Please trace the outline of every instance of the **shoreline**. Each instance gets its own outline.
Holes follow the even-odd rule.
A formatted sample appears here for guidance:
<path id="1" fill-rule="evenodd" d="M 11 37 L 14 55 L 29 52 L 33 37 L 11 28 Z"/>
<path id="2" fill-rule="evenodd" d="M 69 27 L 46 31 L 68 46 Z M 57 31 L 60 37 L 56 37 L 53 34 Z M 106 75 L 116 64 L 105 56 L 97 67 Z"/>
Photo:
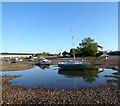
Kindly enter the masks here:
<path id="1" fill-rule="evenodd" d="M 10 63 L 10 61 L 4 61 L 0 62 L 2 63 L 2 70 L 0 70 L 1 71 L 12 71 L 23 70 L 30 69 L 31 68 L 39 62 L 40 61 L 30 62 L 26 60 L 23 60 L 25 61 L 14 63 Z M 116 59 L 108 60 L 110 59 L 106 60 L 96 60 L 95 58 L 91 58 L 86 60 L 88 61 L 86 62 L 90 63 L 88 67 L 91 68 L 108 68 L 116 70 L 120 70 L 119 63 L 120 62 Z M 64 59 L 51 59 L 51 61 L 52 61 L 50 65 L 55 65 L 59 63 L 59 62 L 63 62 L 66 61 L 66 58 L 62 58 Z M 82 60 L 78 58 L 78 59 L 75 60 L 81 61 Z"/>
<path id="2" fill-rule="evenodd" d="M 113 79 L 108 85 L 101 85 L 101 87 L 93 88 L 88 88 L 70 89 L 57 89 L 39 88 L 30 88 L 13 85 L 10 85 L 9 80 L 19 77 L 18 75 L 13 75 L 15 76 L 2 76 L 0 77 L 2 80 L 1 85 L 2 83 L 2 100 L 0 103 L 3 105 L 14 104 L 32 105 L 32 104 L 36 105 L 45 105 L 43 106 L 50 105 L 90 105 L 120 105 L 119 96 L 120 98 L 120 89 L 119 87 L 120 84 L 119 80 L 118 81 L 117 83 L 119 84 L 118 86 L 114 86 L 110 84 L 113 83 L 115 83 Z M 90 64 L 94 64 L 94 68 L 103 67 L 113 68 L 116 66 L 118 66 L 118 61 L 116 60 L 107 60 L 107 65 L 105 60 L 90 60 L 88 61 L 92 63 Z M 17 68 L 17 69 L 23 66 L 25 67 L 22 68 L 27 68 L 26 66 L 32 66 L 33 62 L 23 61 L 25 62 L 19 62 L 20 64 L 12 64 L 11 68 Z M 104 76 L 107 77 L 111 77 L 115 76 L 119 79 L 120 75 L 118 70 L 118 73 L 117 73 L 112 76 Z M 52 64 L 56 64 L 58 61 L 59 60 L 56 60 L 52 61 Z M 11 65 L 9 64 L 11 63 L 5 63 L 2 65 L 7 66 Z M 18 65 L 20 67 L 14 67 Z M 3 71 L 5 71 L 4 69 Z"/>
<path id="3" fill-rule="evenodd" d="M 119 97 L 120 95 L 120 90 L 118 87 L 112 86 L 104 86 L 96 88 L 84 88 L 76 89 L 66 90 L 60 89 L 62 90 L 57 89 L 53 89 L 37 88 L 28 88 L 16 86 L 11 86 L 9 82 L 8 82 L 10 79 L 18 77 L 19 76 L 5 76 L 1 78 L 3 79 L 2 82 L 3 86 L 2 87 L 2 99 L 1 104 L 5 105 L 6 104 L 31 104 L 48 105 L 52 105 L 60 104 L 64 105 L 67 104 L 72 105 L 89 104 L 95 105 L 98 104 L 111 105 L 109 104 L 120 105 Z"/>

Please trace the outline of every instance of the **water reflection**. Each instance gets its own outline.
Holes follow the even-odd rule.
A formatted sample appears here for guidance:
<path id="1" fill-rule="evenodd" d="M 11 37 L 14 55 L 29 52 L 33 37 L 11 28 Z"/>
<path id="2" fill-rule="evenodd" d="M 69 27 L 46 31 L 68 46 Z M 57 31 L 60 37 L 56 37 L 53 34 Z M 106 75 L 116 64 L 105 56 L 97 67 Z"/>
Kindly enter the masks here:
<path id="1" fill-rule="evenodd" d="M 107 82 L 108 84 L 118 86 L 120 90 L 120 71 L 117 70 L 116 72 L 112 73 L 114 75 L 109 76 L 108 74 L 107 76 L 112 78 L 113 79 L 108 79 Z"/>
<path id="2" fill-rule="evenodd" d="M 103 71 L 102 69 L 102 71 L 98 69 L 92 69 L 78 70 L 69 70 L 59 69 L 58 72 L 58 74 L 60 74 L 67 78 L 80 78 L 80 77 L 84 79 L 86 82 L 90 83 L 94 82 L 97 77 L 99 77 L 99 75 L 98 74 Z"/>
<path id="3" fill-rule="evenodd" d="M 7 75 L 20 75 L 20 77 L 16 78 L 13 79 L 9 81 L 11 85 L 15 85 L 27 87 L 34 88 L 38 87 L 49 88 L 66 89 L 81 88 L 93 87 L 91 88 L 98 87 L 104 85 L 106 85 L 108 80 L 113 80 L 113 77 L 105 77 L 105 75 L 113 76 L 113 73 L 117 72 L 116 70 L 108 69 L 100 70 L 96 69 L 82 70 L 63 70 L 58 68 L 60 67 L 52 66 L 54 65 L 50 66 L 40 65 L 39 67 L 37 66 L 33 68 L 26 70 L 15 71 L 1 72 L 1 74 L 2 76 Z"/>
<path id="4" fill-rule="evenodd" d="M 50 65 L 40 64 L 42 65 L 39 65 L 37 66 L 43 70 L 46 70 L 50 68 Z"/>

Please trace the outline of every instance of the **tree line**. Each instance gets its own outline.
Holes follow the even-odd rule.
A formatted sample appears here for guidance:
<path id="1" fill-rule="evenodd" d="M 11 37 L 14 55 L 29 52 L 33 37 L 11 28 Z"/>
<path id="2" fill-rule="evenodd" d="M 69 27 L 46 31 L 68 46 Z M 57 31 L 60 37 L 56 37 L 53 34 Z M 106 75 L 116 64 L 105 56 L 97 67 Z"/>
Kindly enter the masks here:
<path id="1" fill-rule="evenodd" d="M 89 37 L 84 39 L 83 39 L 81 43 L 79 43 L 79 46 L 75 48 L 71 48 L 69 52 L 65 51 L 61 54 L 65 57 L 68 56 L 73 56 L 73 52 L 74 53 L 76 57 L 85 56 L 97 56 L 98 50 L 98 48 L 101 48 L 102 50 L 102 47 L 98 45 L 98 43 L 93 40 L 95 39 L 93 39 Z"/>
<path id="2" fill-rule="evenodd" d="M 95 40 L 90 37 L 83 39 L 82 42 L 79 43 L 78 47 L 74 48 L 71 48 L 69 52 L 66 51 L 62 52 L 63 57 L 73 57 L 73 55 L 74 53 L 76 57 L 92 56 L 94 57 L 95 56 L 99 56 L 104 53 L 102 52 L 104 51 L 99 51 L 99 49 L 97 48 L 103 49 L 103 47 L 99 45 L 98 44 L 98 43 L 94 41 Z M 60 56 L 61 52 L 59 54 L 55 54 L 45 53 L 38 53 L 35 55 L 36 57 L 43 56 Z M 112 52 L 107 53 L 110 55 L 120 55 L 120 51 L 116 51 Z"/>

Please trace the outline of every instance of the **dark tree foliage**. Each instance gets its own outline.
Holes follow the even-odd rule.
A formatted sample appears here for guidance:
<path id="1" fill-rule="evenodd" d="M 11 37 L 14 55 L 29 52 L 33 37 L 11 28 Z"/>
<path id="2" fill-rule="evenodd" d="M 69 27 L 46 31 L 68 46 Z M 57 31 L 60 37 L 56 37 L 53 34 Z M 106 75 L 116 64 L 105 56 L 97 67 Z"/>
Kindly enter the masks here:
<path id="1" fill-rule="evenodd" d="M 100 52 L 96 54 L 96 57 L 102 56 L 101 55 L 105 52 L 101 51 Z"/>
<path id="2" fill-rule="evenodd" d="M 73 54 L 73 49 L 74 49 L 75 55 L 77 57 L 81 56 L 80 55 L 80 53 L 79 49 L 75 49 L 77 48 L 72 48 L 71 50 L 70 48 L 70 53 L 69 53 L 72 58 Z"/>
<path id="3" fill-rule="evenodd" d="M 111 55 L 120 55 L 120 51 L 114 51 L 107 54 Z"/>
<path id="4" fill-rule="evenodd" d="M 98 45 L 95 41 L 94 43 L 94 40 L 89 37 L 87 38 L 84 39 L 84 41 L 83 39 L 81 43 L 79 43 L 80 48 L 79 46 L 80 52 L 83 54 L 81 55 L 88 56 L 96 56 L 97 52 Z"/>
<path id="5" fill-rule="evenodd" d="M 68 53 L 69 52 L 65 51 L 61 54 L 64 56 L 68 55 Z"/>

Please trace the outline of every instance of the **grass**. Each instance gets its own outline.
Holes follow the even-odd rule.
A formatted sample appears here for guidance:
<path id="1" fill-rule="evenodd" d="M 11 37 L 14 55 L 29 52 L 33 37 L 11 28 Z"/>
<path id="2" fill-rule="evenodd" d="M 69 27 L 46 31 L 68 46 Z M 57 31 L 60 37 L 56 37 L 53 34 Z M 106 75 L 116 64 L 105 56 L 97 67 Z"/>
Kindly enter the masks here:
<path id="1" fill-rule="evenodd" d="M 21 70 L 29 69 L 33 67 L 33 63 L 31 62 L 24 61 L 22 62 L 12 63 L 8 61 L 9 62 L 5 61 L 2 61 L 2 71 L 8 71 Z"/>

